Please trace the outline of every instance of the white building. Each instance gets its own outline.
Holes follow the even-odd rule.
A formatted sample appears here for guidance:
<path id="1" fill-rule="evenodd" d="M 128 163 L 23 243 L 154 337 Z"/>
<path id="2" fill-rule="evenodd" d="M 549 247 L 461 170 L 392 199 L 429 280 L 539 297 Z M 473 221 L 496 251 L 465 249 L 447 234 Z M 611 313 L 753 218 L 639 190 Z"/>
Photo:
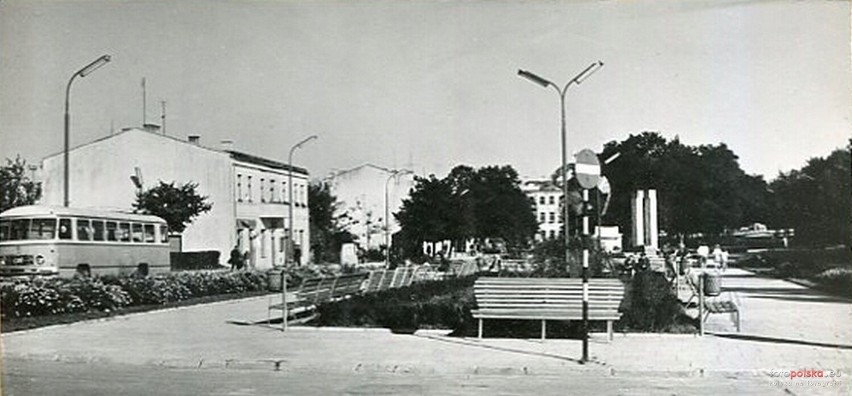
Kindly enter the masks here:
<path id="1" fill-rule="evenodd" d="M 385 245 L 385 190 L 388 195 L 388 225 L 391 236 L 401 228 L 393 215 L 401 208 L 403 200 L 407 198 L 414 182 L 414 175 L 409 173 L 393 176 L 394 170 L 381 167 L 367 163 L 351 169 L 334 172 L 323 181 L 329 185 L 331 193 L 335 196 L 340 204 L 336 209 L 335 215 L 349 232 L 357 238 L 356 242 L 361 249 L 378 249 Z"/>
<path id="2" fill-rule="evenodd" d="M 190 136 L 187 141 L 159 134 L 155 128 L 148 130 L 129 128 L 116 134 L 73 148 L 69 154 L 69 198 L 71 207 L 131 210 L 137 190 L 134 179 L 141 181 L 143 190 L 156 186 L 160 181 L 179 184 L 194 182 L 198 184 L 198 192 L 212 202 L 212 209 L 196 218 L 181 235 L 179 243 L 183 251 L 217 250 L 221 253 L 220 260 L 226 262 L 231 249 L 236 245 L 250 256 L 249 265 L 261 269 L 284 264 L 288 221 L 289 168 L 287 164 L 235 151 L 227 147 L 216 149 L 201 146 L 199 136 Z M 310 244 L 307 189 L 309 174 L 304 168 L 292 167 L 294 207 L 294 250 L 300 263 L 308 263 Z M 51 205 L 63 205 L 63 154 L 59 153 L 43 158 L 41 169 L 44 191 L 41 203 Z"/>
<path id="3" fill-rule="evenodd" d="M 538 231 L 535 236 L 536 241 L 559 238 L 562 231 L 561 212 L 561 203 L 562 191 L 549 180 L 529 180 L 522 183 L 521 189 L 529 198 L 535 209 L 535 215 L 538 222 Z"/>

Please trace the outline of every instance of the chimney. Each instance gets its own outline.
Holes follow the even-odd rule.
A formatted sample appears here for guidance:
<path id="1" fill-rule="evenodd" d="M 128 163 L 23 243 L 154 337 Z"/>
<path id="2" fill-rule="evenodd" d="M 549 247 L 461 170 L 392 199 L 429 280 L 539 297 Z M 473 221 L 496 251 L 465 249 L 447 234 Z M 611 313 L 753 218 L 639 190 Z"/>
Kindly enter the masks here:
<path id="1" fill-rule="evenodd" d="M 143 124 L 143 130 L 153 133 L 159 133 L 160 127 L 159 125 L 152 123 L 147 123 Z"/>
<path id="2" fill-rule="evenodd" d="M 198 135 L 189 135 L 187 141 L 192 144 L 196 145 L 200 145 L 200 136 Z"/>
<path id="3" fill-rule="evenodd" d="M 229 151 L 233 150 L 234 142 L 234 141 L 229 139 L 225 139 L 220 141 L 220 147 L 221 151 Z"/>

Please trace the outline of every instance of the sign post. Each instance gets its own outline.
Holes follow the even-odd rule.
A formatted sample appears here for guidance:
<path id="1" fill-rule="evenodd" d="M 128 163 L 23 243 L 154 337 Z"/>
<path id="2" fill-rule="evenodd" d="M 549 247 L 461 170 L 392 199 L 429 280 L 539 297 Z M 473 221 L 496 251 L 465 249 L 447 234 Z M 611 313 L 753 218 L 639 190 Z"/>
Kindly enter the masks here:
<path id="1" fill-rule="evenodd" d="M 597 186 L 599 182 L 600 174 L 600 164 L 596 154 L 592 151 L 588 149 L 584 149 L 575 155 L 576 159 L 575 174 L 580 187 L 583 188 L 583 208 L 585 209 L 588 204 L 588 190 Z M 589 314 L 588 309 L 589 291 L 588 287 L 589 271 L 589 252 L 587 244 L 589 239 L 589 219 L 587 211 L 583 210 L 583 235 L 584 245 L 582 257 L 583 264 L 582 271 L 582 276 L 583 280 L 582 287 L 582 314 L 583 318 L 582 325 L 583 338 L 582 343 L 582 357 L 581 362 L 585 363 L 589 361 L 588 341 L 589 337 L 588 330 L 588 318 Z"/>

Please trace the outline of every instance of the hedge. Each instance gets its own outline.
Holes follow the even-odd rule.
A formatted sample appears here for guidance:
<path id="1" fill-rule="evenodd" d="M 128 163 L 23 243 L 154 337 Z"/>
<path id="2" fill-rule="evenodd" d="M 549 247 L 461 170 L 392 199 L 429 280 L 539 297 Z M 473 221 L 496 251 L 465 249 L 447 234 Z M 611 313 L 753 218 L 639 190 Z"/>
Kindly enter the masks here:
<path id="1" fill-rule="evenodd" d="M 161 305 L 193 298 L 216 295 L 266 290 L 267 281 L 264 274 L 257 272 L 218 272 L 192 272 L 172 273 L 149 277 L 113 276 L 98 276 L 90 278 L 52 278 L 16 279 L 0 283 L 0 310 L 3 318 L 27 317 L 91 311 L 112 311 L 131 306 L 144 305 Z"/>

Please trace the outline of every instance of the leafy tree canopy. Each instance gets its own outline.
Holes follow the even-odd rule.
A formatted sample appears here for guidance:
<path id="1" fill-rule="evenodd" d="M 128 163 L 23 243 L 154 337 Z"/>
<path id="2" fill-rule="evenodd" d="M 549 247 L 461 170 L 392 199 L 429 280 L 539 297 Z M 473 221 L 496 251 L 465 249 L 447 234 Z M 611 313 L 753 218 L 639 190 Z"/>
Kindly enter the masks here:
<path id="1" fill-rule="evenodd" d="M 402 228 L 402 235 L 406 240 L 405 245 L 417 250 L 420 242 L 448 240 L 460 241 L 471 238 L 482 240 L 486 238 L 501 238 L 510 246 L 524 246 L 536 231 L 537 223 L 529 200 L 521 190 L 517 172 L 510 166 L 490 166 L 477 169 L 463 165 L 454 168 L 445 178 L 439 179 L 433 175 L 427 178 L 416 178 L 413 190 L 396 217 Z"/>
<path id="2" fill-rule="evenodd" d="M 0 167 L 0 213 L 14 207 L 35 204 L 38 199 L 40 199 L 42 191 L 40 184 L 36 183 L 28 177 L 26 173 L 27 169 L 26 161 L 19 156 L 14 159 L 16 160 L 6 159 L 7 165 Z"/>
<path id="3" fill-rule="evenodd" d="M 331 194 L 330 187 L 326 183 L 309 184 L 308 193 L 311 241 L 311 247 L 315 261 L 319 263 L 328 262 L 340 262 L 340 246 L 346 242 L 351 242 L 352 236 L 347 232 L 342 230 L 334 214 L 339 204 L 335 196 Z"/>
<path id="4" fill-rule="evenodd" d="M 212 209 L 212 203 L 208 202 L 208 197 L 199 195 L 197 191 L 198 184 L 191 182 L 176 186 L 175 182 L 167 183 L 160 181 L 158 185 L 146 191 L 137 193 L 136 201 L 133 205 L 135 212 L 159 216 L 164 219 L 168 224 L 170 231 L 178 233 L 182 233 L 186 228 L 196 217 Z"/>

